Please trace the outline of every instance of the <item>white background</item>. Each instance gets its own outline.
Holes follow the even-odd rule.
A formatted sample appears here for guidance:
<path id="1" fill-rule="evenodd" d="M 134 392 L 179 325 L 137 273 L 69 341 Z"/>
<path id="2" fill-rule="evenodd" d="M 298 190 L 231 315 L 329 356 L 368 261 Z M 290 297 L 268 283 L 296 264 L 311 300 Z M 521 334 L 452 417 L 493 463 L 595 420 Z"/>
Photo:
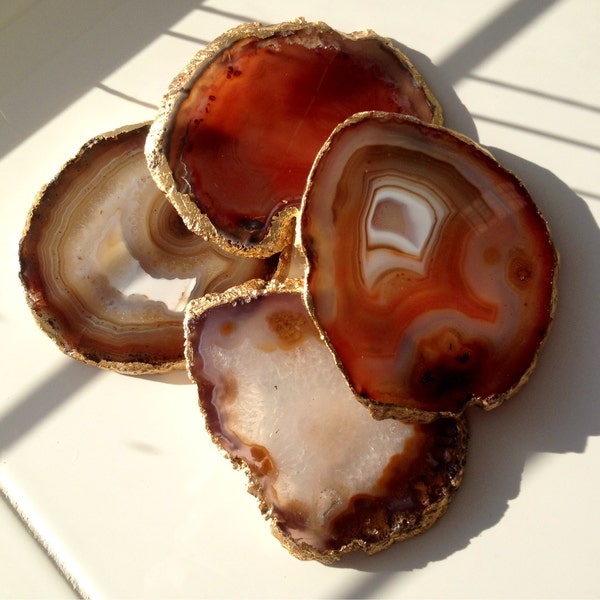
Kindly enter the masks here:
<path id="1" fill-rule="evenodd" d="M 3 0 L 0 6 L 0 299 L 1 380 L 0 424 L 0 597 L 201 598 L 343 598 L 350 597 L 443 598 L 599 598 L 600 508 L 600 318 L 600 3 L 595 0 L 527 0 L 329 1 L 55 0 Z M 297 561 L 278 545 L 245 489 L 245 476 L 232 470 L 208 440 L 196 404 L 196 391 L 183 374 L 136 378 L 98 371 L 63 356 L 35 326 L 18 283 L 17 245 L 32 198 L 86 140 L 103 131 L 152 118 L 169 81 L 204 43 L 243 21 L 277 22 L 301 15 L 345 31 L 370 28 L 397 41 L 420 70 L 445 108 L 446 124 L 476 139 L 524 180 L 549 222 L 562 258 L 559 307 L 554 328 L 533 378 L 519 395 L 494 413 L 473 412 L 471 444 L 465 482 L 449 512 L 431 531 L 374 557 L 354 556 L 333 567 Z"/>

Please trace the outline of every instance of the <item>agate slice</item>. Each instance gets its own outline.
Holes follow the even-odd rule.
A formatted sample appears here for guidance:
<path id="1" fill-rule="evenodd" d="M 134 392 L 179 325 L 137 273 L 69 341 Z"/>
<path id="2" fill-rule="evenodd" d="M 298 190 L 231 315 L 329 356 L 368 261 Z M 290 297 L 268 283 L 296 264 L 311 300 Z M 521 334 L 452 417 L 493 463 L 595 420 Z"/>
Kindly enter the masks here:
<path id="1" fill-rule="evenodd" d="M 146 151 L 152 175 L 174 204 L 189 228 L 233 251 L 256 255 L 270 255 L 292 240 L 293 224 L 311 166 L 317 153 L 335 126 L 354 113 L 364 110 L 382 110 L 412 115 L 428 122 L 441 123 L 442 115 L 439 105 L 421 77 L 406 57 L 388 41 L 371 32 L 341 34 L 324 24 L 299 20 L 272 26 L 245 24 L 227 32 L 198 54 L 173 81 L 151 130 Z"/>
<path id="2" fill-rule="evenodd" d="M 459 413 L 470 403 L 492 409 L 517 390 L 529 376 L 554 314 L 557 258 L 546 222 L 521 182 L 473 142 L 450 131 L 406 117 L 379 113 L 357 115 L 338 127 L 324 147 L 311 174 L 301 216 L 301 235 L 308 262 L 307 301 L 313 316 L 354 391 L 376 416 L 423 420 Z"/>
<path id="3" fill-rule="evenodd" d="M 251 278 L 270 277 L 273 270 L 272 260 L 246 259 L 230 255 L 187 230 L 178 214 L 155 184 L 145 163 L 144 146 L 149 124 L 126 128 L 91 140 L 39 194 L 31 211 L 20 246 L 20 276 L 26 291 L 28 302 L 38 323 L 65 353 L 84 362 L 129 373 L 151 373 L 184 366 L 183 317 L 188 299 L 210 292 L 218 292 Z"/>
<path id="4" fill-rule="evenodd" d="M 331 562 L 348 552 L 360 549 L 371 554 L 428 529 L 443 514 L 461 482 L 467 443 L 466 422 L 462 419 L 441 419 L 431 424 L 409 424 L 396 420 L 377 420 L 355 399 L 307 312 L 299 287 L 289 283 L 268 291 L 260 282 L 192 302 L 186 320 L 186 350 L 190 375 L 198 385 L 200 404 L 213 440 L 237 467 L 244 468 L 250 480 L 249 491 L 255 495 L 278 540 L 297 558 Z"/>

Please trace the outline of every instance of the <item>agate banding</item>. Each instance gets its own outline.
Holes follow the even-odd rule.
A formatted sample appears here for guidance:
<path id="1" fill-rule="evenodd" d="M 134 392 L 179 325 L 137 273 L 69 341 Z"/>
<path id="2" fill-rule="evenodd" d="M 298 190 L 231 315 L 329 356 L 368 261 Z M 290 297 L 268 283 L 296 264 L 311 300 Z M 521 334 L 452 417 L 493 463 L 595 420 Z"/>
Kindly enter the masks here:
<path id="1" fill-rule="evenodd" d="M 20 246 L 20 276 L 26 291 L 28 302 L 39 324 L 65 353 L 84 362 L 128 373 L 152 373 L 184 366 L 183 315 L 188 299 L 210 292 L 219 292 L 251 278 L 270 277 L 274 268 L 273 260 L 249 259 L 233 256 L 189 231 L 175 210 L 155 184 L 147 168 L 143 147 L 150 124 L 143 124 L 124 128 L 91 140 L 80 151 L 39 194 L 31 211 Z"/>
<path id="2" fill-rule="evenodd" d="M 341 34 L 322 23 L 308 23 L 302 19 L 273 26 L 245 24 L 227 32 L 198 54 L 173 81 L 151 130 L 146 151 L 151 172 L 160 186 L 168 195 L 190 229 L 221 244 L 231 251 L 255 255 L 270 255 L 289 243 L 293 235 L 293 224 L 314 158 L 334 127 L 354 113 L 365 110 L 381 110 L 413 115 L 427 122 L 442 123 L 441 108 L 420 75 L 406 57 L 388 41 L 371 32 Z"/>
<path id="3" fill-rule="evenodd" d="M 271 26 L 250 23 L 230 30 L 200 51 L 171 83 L 153 123 L 131 126 L 91 139 L 37 195 L 19 246 L 20 276 L 33 317 L 64 353 L 85 363 L 130 374 L 162 372 L 185 365 L 197 387 L 200 407 L 211 439 L 244 473 L 274 534 L 295 557 L 330 563 L 357 549 L 372 554 L 428 529 L 443 515 L 462 481 L 468 438 L 464 409 L 471 404 L 493 409 L 520 388 L 529 377 L 553 319 L 558 258 L 545 221 L 523 184 L 475 142 L 442 127 L 442 109 L 419 73 L 391 42 L 369 31 L 344 35 L 325 25 L 300 19 Z"/>
<path id="4" fill-rule="evenodd" d="M 492 409 L 519 388 L 529 376 L 551 323 L 554 307 L 557 258 L 546 223 L 522 183 L 473 142 L 446 129 L 396 115 L 375 113 L 357 115 L 338 127 L 321 151 L 310 177 L 303 206 L 300 231 L 308 262 L 306 297 L 313 316 L 356 395 L 379 417 L 392 416 L 422 420 L 459 413 L 470 403 Z"/>
<path id="5" fill-rule="evenodd" d="M 315 559 L 328 563 L 355 549 L 373 553 L 427 529 L 443 514 L 461 482 L 467 443 L 466 422 L 461 419 L 441 419 L 431 424 L 408 424 L 395 419 L 376 421 L 352 394 L 308 313 L 298 286 L 290 283 L 276 288 L 250 283 L 224 293 L 191 302 L 186 319 L 186 348 L 189 373 L 198 385 L 200 405 L 213 440 L 237 466 L 245 468 L 250 481 L 249 489 L 259 500 L 261 510 L 270 521 L 275 535 L 292 554 L 303 559 Z"/>

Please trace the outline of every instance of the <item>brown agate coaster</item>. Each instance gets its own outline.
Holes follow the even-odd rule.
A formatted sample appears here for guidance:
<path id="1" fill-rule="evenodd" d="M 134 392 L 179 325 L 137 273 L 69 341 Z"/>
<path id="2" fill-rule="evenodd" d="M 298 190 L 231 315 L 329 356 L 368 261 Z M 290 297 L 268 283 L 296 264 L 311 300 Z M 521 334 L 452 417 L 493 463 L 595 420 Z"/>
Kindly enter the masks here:
<path id="1" fill-rule="evenodd" d="M 146 150 L 149 167 L 159 186 L 169 197 L 190 229 L 234 252 L 265 256 L 280 250 L 293 239 L 293 224 L 311 166 L 318 151 L 336 125 L 360 110 L 381 110 L 413 115 L 427 122 L 442 123 L 441 108 L 422 78 L 407 58 L 387 40 L 370 31 L 346 35 L 335 31 L 323 23 L 309 23 L 300 19 L 271 26 L 244 24 L 227 32 L 198 53 L 171 84 L 151 130 Z"/>
<path id="2" fill-rule="evenodd" d="M 189 373 L 198 386 L 200 404 L 211 437 L 235 465 L 244 468 L 249 478 L 249 491 L 258 498 L 261 510 L 271 523 L 273 533 L 292 554 L 300 558 L 331 562 L 348 552 L 360 549 L 372 554 L 428 529 L 445 511 L 461 482 L 467 444 L 467 432 L 465 419 L 444 418 L 429 424 L 408 424 L 398 420 L 375 420 L 364 406 L 356 401 L 307 312 L 298 283 L 289 281 L 279 287 L 254 281 L 221 294 L 209 295 L 191 302 L 186 318 L 186 351 Z"/>
<path id="3" fill-rule="evenodd" d="M 301 215 L 301 238 L 308 262 L 306 300 L 314 319 L 355 392 L 378 418 L 392 416 L 426 421 L 441 415 L 456 415 L 471 403 L 492 409 L 517 390 L 528 378 L 551 323 L 554 309 L 557 257 L 546 222 L 521 182 L 472 141 L 443 128 L 386 112 L 357 115 L 338 127 L 323 148 L 310 175 Z"/>
<path id="4" fill-rule="evenodd" d="M 189 231 L 175 210 L 156 186 L 147 168 L 143 147 L 150 124 L 124 128 L 89 141 L 39 193 L 31 210 L 20 245 L 20 275 L 29 305 L 39 325 L 65 353 L 83 362 L 128 373 L 150 373 L 184 366 L 183 345 L 183 320 L 185 305 L 190 298 L 209 292 L 218 292 L 251 278 L 270 277 L 274 269 L 273 260 L 247 259 L 233 256 Z"/>

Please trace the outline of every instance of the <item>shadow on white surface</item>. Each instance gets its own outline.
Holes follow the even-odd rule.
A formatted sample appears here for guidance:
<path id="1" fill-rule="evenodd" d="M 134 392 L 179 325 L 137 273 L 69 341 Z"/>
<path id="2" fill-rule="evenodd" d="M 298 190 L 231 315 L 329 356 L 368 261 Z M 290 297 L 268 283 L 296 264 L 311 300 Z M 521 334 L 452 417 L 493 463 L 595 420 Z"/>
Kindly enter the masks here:
<path id="1" fill-rule="evenodd" d="M 16 401 L 12 409 L 8 410 L 0 419 L 0 455 L 14 444 L 34 430 L 36 426 L 51 414 L 69 401 L 96 378 L 103 371 L 68 358 L 64 365 L 38 384 L 31 392 Z M 130 376 L 113 373 L 114 377 L 133 377 L 170 385 L 192 385 L 185 370 L 176 370 L 166 374 Z"/>
<path id="2" fill-rule="evenodd" d="M 516 0 L 468 38 L 439 63 L 440 69 L 444 71 L 451 82 L 456 83 L 471 72 L 486 59 L 492 55 L 513 39 L 518 33 L 531 25 L 554 5 L 558 4 L 560 0 Z"/>
<path id="3" fill-rule="evenodd" d="M 394 39 L 393 44 L 410 60 L 417 70 L 421 74 L 442 107 L 445 127 L 458 131 L 474 140 L 478 141 L 478 135 L 475 123 L 472 116 L 455 91 L 452 80 L 441 68 L 433 64 L 431 60 L 423 54 Z"/>
<path id="4" fill-rule="evenodd" d="M 3 101 L 2 112 L 6 114 L 6 133 L 0 134 L 0 157 L 7 153 L 87 92 L 159 36 L 172 25 L 202 3 L 202 0 L 178 0 L 174 2 L 152 2 L 151 8 L 134 1 L 106 0 L 101 3 L 58 1 L 50 3 L 36 2 L 20 17 L 3 28 L 0 40 L 0 97 Z M 44 43 L 32 43 L 42 38 Z M 34 100 L 41 97 L 43 102 Z"/>
<path id="5" fill-rule="evenodd" d="M 500 49 L 523 30 L 530 26 L 559 0 L 516 0 L 512 4 L 468 38 L 435 65 L 425 56 L 405 46 L 397 40 L 393 41 L 409 58 L 422 74 L 443 107 L 446 126 L 460 132 L 474 140 L 479 141 L 474 119 L 486 120 L 486 117 L 470 113 L 457 96 L 454 88 L 460 80 L 470 79 L 495 86 L 522 92 L 541 99 L 562 102 L 588 110 L 600 112 L 600 107 L 571 101 L 565 98 L 559 98 L 541 92 L 491 80 L 473 74 L 473 70 Z M 513 124 L 502 121 L 501 126 L 519 128 Z M 575 140 L 561 138 L 557 136 L 559 140 L 574 144 Z M 591 149 L 598 151 L 599 147 L 591 144 Z M 532 131 L 539 134 L 544 132 Z M 582 144 L 585 148 L 590 145 Z"/>
<path id="6" fill-rule="evenodd" d="M 590 143 L 573 138 L 544 131 L 534 128 L 514 123 L 504 120 L 496 119 L 488 116 L 472 113 L 472 117 L 478 121 L 482 121 L 503 127 L 538 136 L 546 139 L 560 142 L 596 152 L 600 152 L 600 145 Z"/>
<path id="7" fill-rule="evenodd" d="M 466 79 L 485 84 L 501 89 L 505 89 L 535 97 L 543 101 L 561 104 L 567 107 L 573 107 L 594 113 L 600 113 L 600 106 L 599 106 L 565 97 L 559 96 L 531 88 L 513 84 L 473 74 L 469 74 Z"/>
<path id="8" fill-rule="evenodd" d="M 144 101 L 133 96 L 112 88 L 105 84 L 100 83 L 95 86 L 96 88 L 116 97 L 139 105 L 153 110 L 158 110 L 158 106 L 149 102 Z"/>
<path id="9" fill-rule="evenodd" d="M 62 368 L 58 369 L 48 377 L 40 382 L 35 388 L 24 397 L 19 399 L 0 419 L 0 455 L 14 444 L 34 430 L 37 425 L 67 402 L 85 386 L 89 384 L 99 373 L 97 369 L 83 365 L 72 360 L 67 360 Z"/>
<path id="10" fill-rule="evenodd" d="M 216 15 L 232 19 L 240 23 L 247 22 L 257 21 L 256 17 L 251 16 L 246 14 L 234 13 L 230 11 L 217 8 L 210 6 L 204 5 L 196 9 L 209 14 Z M 196 4 L 202 3 L 202 0 L 201 0 Z"/>

